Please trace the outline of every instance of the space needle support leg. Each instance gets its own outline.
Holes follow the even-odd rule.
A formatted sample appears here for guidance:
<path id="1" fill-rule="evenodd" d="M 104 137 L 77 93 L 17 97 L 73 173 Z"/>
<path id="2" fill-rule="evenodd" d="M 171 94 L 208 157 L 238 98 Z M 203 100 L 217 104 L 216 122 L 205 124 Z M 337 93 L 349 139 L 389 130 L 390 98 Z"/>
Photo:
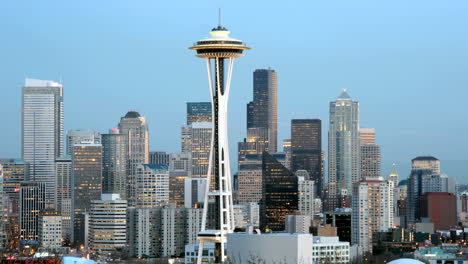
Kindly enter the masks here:
<path id="1" fill-rule="evenodd" d="M 210 151 L 208 167 L 204 201 L 203 208 L 202 217 L 201 230 L 202 232 L 206 230 L 206 224 L 208 205 L 208 196 L 210 185 L 212 168 L 213 164 L 213 160 L 214 134 L 212 130 L 211 136 Z M 209 82 L 209 86 L 210 96 L 212 104 L 213 104 L 213 89 L 211 69 L 211 62 L 209 58 L 207 58 L 206 61 L 207 70 Z M 204 243 L 202 239 L 199 242 L 199 247 L 197 260 L 197 264 L 202 264 L 203 252 Z M 212 118 L 214 118 L 214 113 L 212 110 Z"/>

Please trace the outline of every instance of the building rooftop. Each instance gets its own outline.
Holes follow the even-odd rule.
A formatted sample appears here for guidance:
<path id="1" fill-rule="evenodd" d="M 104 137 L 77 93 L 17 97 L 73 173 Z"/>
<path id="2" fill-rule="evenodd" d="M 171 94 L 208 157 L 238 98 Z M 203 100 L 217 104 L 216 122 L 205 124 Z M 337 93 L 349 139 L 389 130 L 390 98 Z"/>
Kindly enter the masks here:
<path id="1" fill-rule="evenodd" d="M 147 167 L 154 170 L 168 170 L 168 165 L 164 164 L 143 164 L 143 166 Z"/>
<path id="2" fill-rule="evenodd" d="M 438 159 L 432 156 L 419 156 L 413 159 L 412 160 L 412 161 L 427 160 L 431 160 L 435 161 L 438 160 Z"/>
<path id="3" fill-rule="evenodd" d="M 128 111 L 128 113 L 123 117 L 126 118 L 137 118 L 142 116 L 138 113 L 139 112 L 134 111 Z"/>
<path id="4" fill-rule="evenodd" d="M 345 88 L 344 87 L 341 93 L 338 97 L 337 99 L 340 100 L 351 100 L 351 98 L 347 92 L 347 89 Z"/>
<path id="5" fill-rule="evenodd" d="M 62 84 L 59 83 L 54 81 L 48 80 L 44 80 L 28 78 L 25 78 L 25 87 L 62 87 Z"/>

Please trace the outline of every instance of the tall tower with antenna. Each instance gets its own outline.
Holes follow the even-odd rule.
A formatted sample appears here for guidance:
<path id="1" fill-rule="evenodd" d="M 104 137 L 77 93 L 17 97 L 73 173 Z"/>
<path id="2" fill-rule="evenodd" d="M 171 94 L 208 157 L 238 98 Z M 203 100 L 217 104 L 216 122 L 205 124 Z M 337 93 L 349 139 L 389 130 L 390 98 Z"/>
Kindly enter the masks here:
<path id="1" fill-rule="evenodd" d="M 219 25 L 210 32 L 210 37 L 196 42 L 190 49 L 196 51 L 196 56 L 205 59 L 207 68 L 210 94 L 211 95 L 213 128 L 210 154 L 205 197 L 204 201 L 203 216 L 201 230 L 198 236 L 199 241 L 198 264 L 201 264 L 203 248 L 206 242 L 210 242 L 215 243 L 215 263 L 223 263 L 226 257 L 225 250 L 226 240 L 226 235 L 233 232 L 234 227 L 232 191 L 231 187 L 232 183 L 229 158 L 227 124 L 227 115 L 228 97 L 230 89 L 234 59 L 239 58 L 243 56 L 243 51 L 250 49 L 245 43 L 239 40 L 229 37 L 230 32 L 226 28 L 222 26 L 219 18 Z"/>

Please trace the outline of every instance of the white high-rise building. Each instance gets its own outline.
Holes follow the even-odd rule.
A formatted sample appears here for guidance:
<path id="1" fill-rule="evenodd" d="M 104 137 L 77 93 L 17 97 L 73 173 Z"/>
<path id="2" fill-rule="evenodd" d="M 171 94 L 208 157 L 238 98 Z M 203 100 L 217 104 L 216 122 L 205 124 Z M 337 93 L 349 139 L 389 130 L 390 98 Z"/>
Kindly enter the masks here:
<path id="1" fill-rule="evenodd" d="M 329 209 L 335 208 L 339 206 L 337 196 L 340 195 L 351 195 L 353 184 L 359 181 L 361 177 L 360 139 L 359 130 L 359 102 L 353 101 L 345 88 L 336 100 L 330 103 L 330 118 L 328 138 L 329 160 L 328 170 L 329 174 L 328 193 L 330 202 Z"/>
<path id="2" fill-rule="evenodd" d="M 298 204 L 300 215 L 306 215 L 311 216 L 312 220 L 315 212 L 314 206 L 315 208 L 315 191 L 314 193 L 315 186 L 315 182 L 309 179 L 309 173 L 305 170 L 299 170 L 295 173 L 298 177 L 298 196 L 299 200 Z M 299 176 L 304 175 L 305 176 Z"/>
<path id="3" fill-rule="evenodd" d="M 159 207 L 165 204 L 169 201 L 169 173 L 167 165 L 159 164 L 139 164 L 136 169 L 136 174 L 133 176 L 135 180 L 135 208 L 152 208 Z"/>
<path id="4" fill-rule="evenodd" d="M 63 95 L 63 89 L 62 84 L 52 81 L 29 79 L 25 79 L 25 85 L 22 90 L 22 156 L 25 161 L 30 163 L 30 180 L 44 182 L 46 190 L 46 203 L 48 207 L 54 207 L 55 179 L 55 159 L 63 154 L 64 150 L 64 118 Z"/>
<path id="5" fill-rule="evenodd" d="M 62 247 L 62 218 L 58 212 L 54 211 L 48 211 L 46 210 L 40 214 L 38 219 L 39 241 L 41 247 L 47 249 L 56 249 Z"/>
<path id="6" fill-rule="evenodd" d="M 91 203 L 90 219 L 89 224 L 89 242 L 90 248 L 96 251 L 100 250 L 103 251 L 111 251 L 120 248 L 126 247 L 127 231 L 127 217 L 126 213 L 127 209 L 127 200 L 121 200 L 119 194 L 102 194 L 101 200 L 92 200 Z"/>
<path id="7" fill-rule="evenodd" d="M 137 209 L 132 207 L 127 209 L 127 239 L 130 256 L 139 258 L 145 256 L 154 258 L 159 256 L 161 232 L 161 208 L 153 208 Z"/>
<path id="8" fill-rule="evenodd" d="M 160 253 L 162 257 L 178 256 L 182 254 L 185 250 L 186 224 L 185 208 L 176 207 L 175 204 L 169 204 L 162 209 L 161 216 L 161 246 Z"/>
<path id="9" fill-rule="evenodd" d="M 186 215 L 186 244 L 196 244 L 197 242 L 197 236 L 200 231 L 202 222 L 202 217 L 203 209 L 199 208 L 187 208 L 185 209 Z"/>
<path id="10" fill-rule="evenodd" d="M 354 184 L 353 188 L 352 211 L 352 244 L 361 247 L 363 252 L 372 252 L 372 236 L 373 232 L 386 231 L 393 226 L 393 214 L 394 210 L 393 195 L 393 182 L 388 180 L 383 180 L 383 177 L 375 178 L 373 177 Z"/>

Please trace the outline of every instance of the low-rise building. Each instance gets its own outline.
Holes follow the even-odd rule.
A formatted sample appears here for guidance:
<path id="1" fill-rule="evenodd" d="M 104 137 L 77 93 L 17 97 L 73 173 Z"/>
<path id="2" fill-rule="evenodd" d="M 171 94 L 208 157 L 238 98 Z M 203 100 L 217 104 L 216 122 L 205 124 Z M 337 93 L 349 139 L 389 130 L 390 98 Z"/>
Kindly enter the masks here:
<path id="1" fill-rule="evenodd" d="M 313 263 L 348 263 L 350 260 L 350 246 L 349 242 L 340 242 L 338 237 L 326 237 L 315 236 L 313 239 L 312 253 Z"/>
<path id="2" fill-rule="evenodd" d="M 185 264 L 193 264 L 197 263 L 198 253 L 199 249 L 199 245 L 197 244 L 189 244 L 185 246 Z M 209 242 L 204 244 L 203 248 L 202 263 L 213 263 L 215 260 L 214 254 L 215 252 L 215 244 Z"/>
<path id="3" fill-rule="evenodd" d="M 227 234 L 227 255 L 229 260 L 233 263 L 263 263 L 267 264 L 280 262 L 284 260 L 289 263 L 312 264 L 312 250 L 313 244 L 312 235 L 308 234 L 297 234 L 281 233 L 259 234 L 236 233 Z"/>

